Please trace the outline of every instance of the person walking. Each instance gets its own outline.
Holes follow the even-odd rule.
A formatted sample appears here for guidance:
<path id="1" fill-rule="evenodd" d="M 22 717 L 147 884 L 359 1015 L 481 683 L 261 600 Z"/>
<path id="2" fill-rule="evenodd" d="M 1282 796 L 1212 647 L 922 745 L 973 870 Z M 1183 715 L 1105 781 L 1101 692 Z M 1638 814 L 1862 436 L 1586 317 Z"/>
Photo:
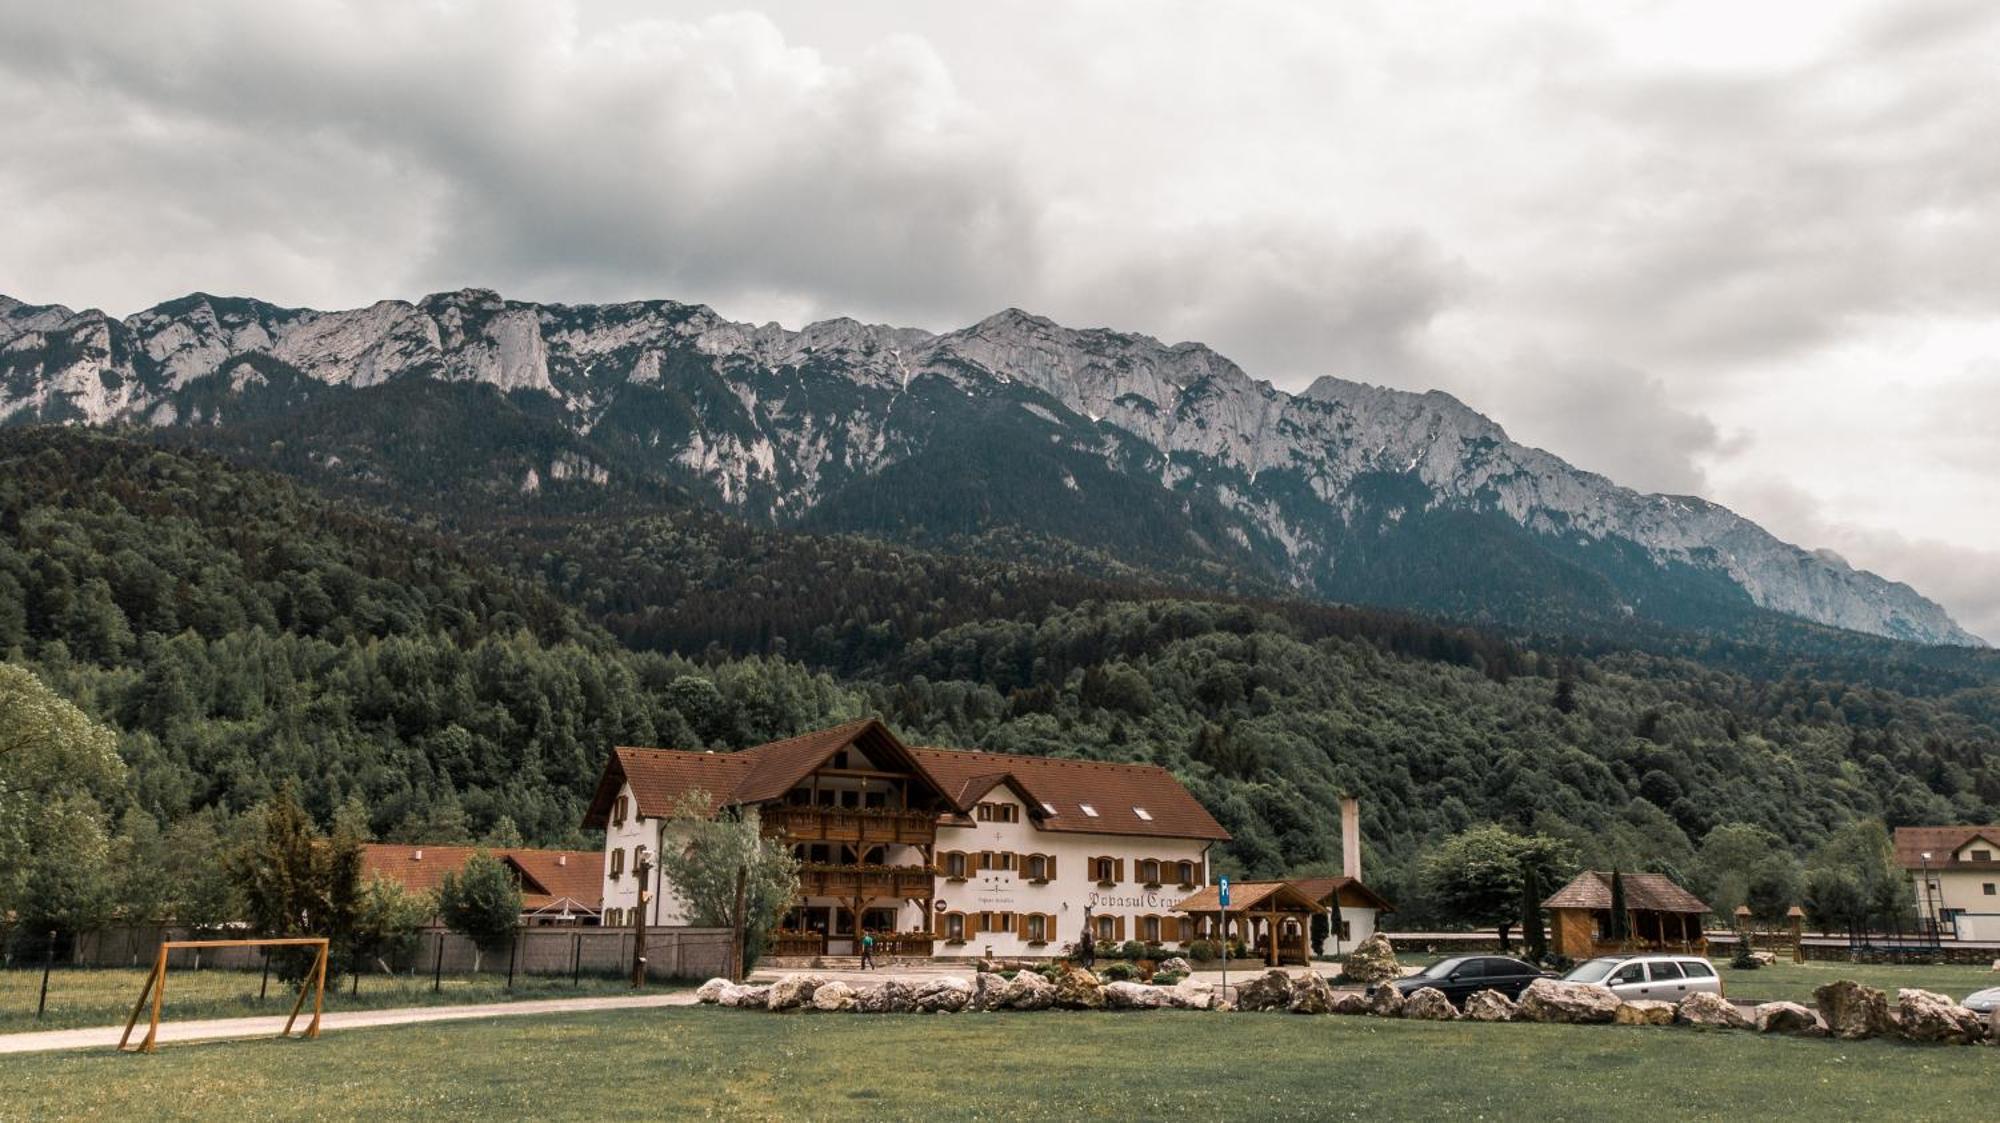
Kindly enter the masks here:
<path id="1" fill-rule="evenodd" d="M 874 965 L 873 951 L 875 942 L 872 933 L 864 931 L 860 946 L 861 951 L 860 968 L 864 970 L 871 969 Z"/>

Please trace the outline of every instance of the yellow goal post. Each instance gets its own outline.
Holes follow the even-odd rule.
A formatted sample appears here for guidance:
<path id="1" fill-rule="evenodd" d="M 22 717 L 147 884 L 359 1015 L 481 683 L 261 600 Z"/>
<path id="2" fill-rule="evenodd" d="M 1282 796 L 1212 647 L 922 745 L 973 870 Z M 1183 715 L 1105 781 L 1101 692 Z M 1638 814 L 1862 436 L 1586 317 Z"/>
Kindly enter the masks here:
<path id="1" fill-rule="evenodd" d="M 280 1037 L 290 1037 L 309 990 L 313 993 L 312 1018 L 302 1034 L 302 1038 L 316 1038 L 319 1033 L 329 953 L 329 940 L 325 937 L 164 941 L 159 946 L 153 966 L 118 1044 L 119 1052 L 129 1051 L 127 1045 L 141 1013 L 151 1000 L 149 1029 L 135 1051 L 149 1053 L 156 1050 L 170 952 L 174 950 L 230 947 L 275 946 L 314 947 L 318 951 L 315 962 L 302 981 L 292 1010 Z"/>

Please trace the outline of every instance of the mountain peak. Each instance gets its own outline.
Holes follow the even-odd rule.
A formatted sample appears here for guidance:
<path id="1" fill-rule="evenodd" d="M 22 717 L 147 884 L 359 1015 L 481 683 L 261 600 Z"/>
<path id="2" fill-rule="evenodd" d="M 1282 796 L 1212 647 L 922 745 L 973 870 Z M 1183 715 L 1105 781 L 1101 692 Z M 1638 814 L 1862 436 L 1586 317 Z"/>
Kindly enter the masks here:
<path id="1" fill-rule="evenodd" d="M 122 321 L 0 302 L 8 363 L 0 368 L 0 423 L 47 421 L 215 426 L 250 410 L 350 401 L 382 383 L 483 382 L 559 441 L 708 496 L 715 505 L 759 520 L 925 538 L 1008 527 L 1121 554 L 1141 543 L 1167 566 L 1208 565 L 1316 595 L 1538 627 L 1639 614 L 1674 626 L 1737 627 L 1761 609 L 1847 629 L 1930 643 L 1978 644 L 1937 605 L 1904 586 L 1787 543 L 1707 501 L 1641 494 L 1509 439 L 1501 426 L 1448 394 L 1407 392 L 1327 376 L 1295 396 L 1255 380 L 1208 346 L 1104 329 L 1073 329 L 1013 306 L 945 335 L 836 317 L 794 330 L 729 322 L 703 306 L 652 302 L 601 306 L 510 303 L 488 288 L 468 288 L 355 310 L 318 313 L 196 293 Z M 292 371 L 285 395 L 247 401 L 259 356 Z"/>

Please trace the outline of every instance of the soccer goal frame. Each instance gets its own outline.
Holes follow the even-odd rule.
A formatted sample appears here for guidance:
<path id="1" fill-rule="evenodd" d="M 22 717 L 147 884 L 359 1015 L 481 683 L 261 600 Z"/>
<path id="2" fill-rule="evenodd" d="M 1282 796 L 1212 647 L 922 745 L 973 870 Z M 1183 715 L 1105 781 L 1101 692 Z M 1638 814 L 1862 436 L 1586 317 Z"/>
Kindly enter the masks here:
<path id="1" fill-rule="evenodd" d="M 155 1052 L 161 1019 L 170 952 L 174 950 L 230 947 L 281 946 L 317 948 L 315 963 L 303 979 L 291 1013 L 280 1036 L 289 1037 L 302 1010 L 308 990 L 313 994 L 312 1016 L 301 1037 L 314 1040 L 319 1034 L 329 954 L 329 939 L 324 937 L 190 940 L 161 942 L 153 966 L 118 1044 L 118 1051 Z M 141 1013 L 151 998 L 149 1028 L 136 1049 L 128 1049 L 128 1043 Z"/>

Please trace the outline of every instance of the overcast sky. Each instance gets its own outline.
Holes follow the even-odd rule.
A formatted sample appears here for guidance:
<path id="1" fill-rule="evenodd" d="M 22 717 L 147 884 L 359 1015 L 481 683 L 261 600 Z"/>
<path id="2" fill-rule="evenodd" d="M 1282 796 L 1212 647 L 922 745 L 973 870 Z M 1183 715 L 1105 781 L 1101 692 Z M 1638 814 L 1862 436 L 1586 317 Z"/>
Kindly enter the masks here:
<path id="1" fill-rule="evenodd" d="M 1296 390 L 1322 374 L 1456 394 L 1526 440 L 1637 488 L 1706 494 L 1792 539 L 1917 586 L 1983 635 L 2000 640 L 2000 10 L 1991 0 L 1779 3 L 887 3 L 285 2 L 0 3 L 0 294 L 124 314 L 194 289 L 328 308 L 478 284 L 518 298 L 577 302 L 666 296 L 791 325 L 836 313 L 944 330 L 1006 307 L 1215 345 L 1255 375 Z"/>

